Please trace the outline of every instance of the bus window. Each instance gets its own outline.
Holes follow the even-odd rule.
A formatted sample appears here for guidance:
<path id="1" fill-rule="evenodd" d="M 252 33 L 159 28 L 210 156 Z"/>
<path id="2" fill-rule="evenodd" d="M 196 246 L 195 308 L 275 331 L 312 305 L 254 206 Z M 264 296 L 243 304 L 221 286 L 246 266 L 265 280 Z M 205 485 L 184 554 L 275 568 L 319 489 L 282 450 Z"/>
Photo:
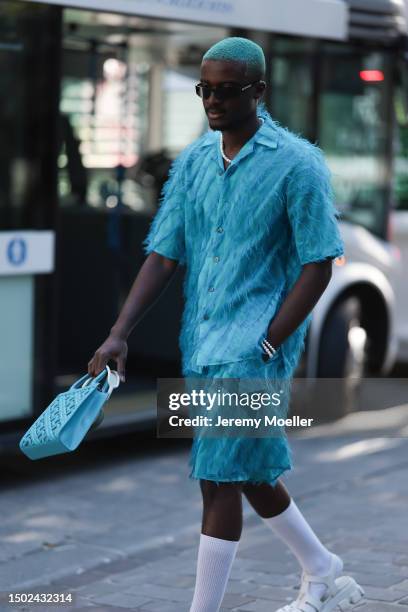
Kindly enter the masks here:
<path id="1" fill-rule="evenodd" d="M 54 133 L 53 124 L 57 93 L 56 83 L 59 42 L 60 9 L 43 5 L 31 5 L 26 3 L 0 2 L 0 220 L 0 230 L 29 229 L 43 229 L 52 225 L 53 207 L 55 201 L 54 180 Z M 48 78 L 43 75 L 45 70 Z"/>
<path id="2" fill-rule="evenodd" d="M 116 27 L 109 28 L 109 15 L 106 19 L 107 25 L 93 23 L 88 12 L 67 9 L 64 13 L 64 26 L 60 112 L 61 138 L 59 156 L 59 200 L 62 207 L 75 206 L 97 208 L 104 208 L 118 200 L 118 168 L 130 168 L 135 165 L 146 142 L 146 127 L 148 123 L 148 65 L 130 45 L 130 35 Z M 120 186 L 123 203 L 130 209 L 137 210 L 149 209 L 148 196 L 137 183 L 124 176 Z"/>
<path id="3" fill-rule="evenodd" d="M 314 140 L 315 130 L 313 95 L 313 49 L 314 41 L 306 41 L 276 37 L 273 46 L 273 54 L 271 64 L 272 73 L 271 77 L 270 100 L 272 115 L 284 126 L 310 140 Z"/>
<path id="4" fill-rule="evenodd" d="M 162 124 L 163 144 L 166 149 L 176 154 L 202 134 L 204 120 L 208 130 L 208 123 L 204 115 L 202 101 L 194 93 L 194 86 L 200 79 L 200 66 L 187 67 L 167 68 L 163 84 L 163 103 Z"/>
<path id="5" fill-rule="evenodd" d="M 333 175 L 333 182 L 336 198 L 336 205 L 342 213 L 342 218 L 361 225 L 379 237 L 384 239 L 388 207 L 389 161 L 387 150 L 388 129 L 387 124 L 390 83 L 389 62 L 386 53 L 358 51 L 330 44 L 325 47 L 322 59 L 321 86 L 319 110 L 318 142 L 324 151 Z"/>
<path id="6" fill-rule="evenodd" d="M 195 94 L 194 86 L 198 79 L 202 55 L 209 46 L 227 34 L 226 29 L 70 9 L 65 9 L 63 20 L 62 76 L 60 109 L 61 143 L 59 154 L 59 201 L 62 208 L 77 207 L 103 210 L 114 206 L 119 196 L 128 211 L 152 214 L 156 211 L 158 197 L 172 159 L 184 148 L 202 133 L 205 116 L 202 109 L 202 104 Z M 118 180 L 118 166 L 123 169 Z"/>
<path id="7" fill-rule="evenodd" d="M 397 87 L 395 94 L 395 115 L 396 119 L 394 147 L 395 153 L 394 182 L 394 191 L 393 193 L 395 206 L 397 210 L 408 211 L 408 119 L 406 99 L 408 94 L 402 87 Z"/>
<path id="8" fill-rule="evenodd" d="M 380 238 L 385 238 L 387 234 L 388 207 L 390 176 L 389 128 L 388 124 L 391 85 L 390 66 L 390 55 L 379 51 L 368 51 L 348 45 L 276 36 L 272 45 L 271 109 L 273 117 L 286 127 L 320 146 L 324 152 L 332 173 L 332 180 L 336 198 L 336 207 L 341 211 L 343 219 L 363 226 Z"/>

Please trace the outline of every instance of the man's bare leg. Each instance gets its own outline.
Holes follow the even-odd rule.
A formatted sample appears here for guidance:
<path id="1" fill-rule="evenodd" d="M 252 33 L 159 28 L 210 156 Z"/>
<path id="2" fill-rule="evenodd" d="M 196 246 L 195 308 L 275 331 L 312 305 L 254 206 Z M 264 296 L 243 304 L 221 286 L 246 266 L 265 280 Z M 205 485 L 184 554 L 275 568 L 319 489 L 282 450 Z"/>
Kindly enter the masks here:
<path id="1" fill-rule="evenodd" d="M 286 488 L 282 482 L 278 480 L 276 486 L 274 487 L 267 483 L 264 483 L 257 485 L 246 483 L 243 488 L 243 492 L 251 505 L 261 518 L 270 518 L 280 514 L 289 507 L 291 500 L 290 496 Z"/>
<path id="2" fill-rule="evenodd" d="M 202 533 L 210 536 L 233 541 L 237 541 L 241 538 L 243 519 L 242 514 L 242 490 L 245 483 L 235 483 L 229 482 L 216 484 L 216 482 L 205 480 L 200 480 L 200 486 L 202 494 L 203 504 L 202 529 Z"/>

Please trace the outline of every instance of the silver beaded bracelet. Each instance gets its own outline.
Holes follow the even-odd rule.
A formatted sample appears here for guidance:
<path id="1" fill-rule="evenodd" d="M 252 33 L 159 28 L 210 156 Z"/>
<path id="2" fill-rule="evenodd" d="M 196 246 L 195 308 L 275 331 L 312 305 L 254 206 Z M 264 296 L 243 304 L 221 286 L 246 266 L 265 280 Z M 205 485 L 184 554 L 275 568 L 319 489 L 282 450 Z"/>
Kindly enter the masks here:
<path id="1" fill-rule="evenodd" d="M 262 341 L 262 347 L 267 354 L 268 354 L 269 358 L 273 357 L 277 353 L 277 349 L 274 348 L 265 337 Z"/>

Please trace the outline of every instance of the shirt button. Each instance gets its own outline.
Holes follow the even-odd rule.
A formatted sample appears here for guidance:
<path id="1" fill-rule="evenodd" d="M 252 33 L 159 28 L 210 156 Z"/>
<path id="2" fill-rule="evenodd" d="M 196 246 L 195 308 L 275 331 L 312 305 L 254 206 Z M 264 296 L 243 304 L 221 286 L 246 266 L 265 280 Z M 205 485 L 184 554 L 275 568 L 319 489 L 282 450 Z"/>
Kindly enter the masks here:
<path id="1" fill-rule="evenodd" d="M 218 256 L 214 256 L 213 261 L 215 262 L 213 263 L 218 263 L 220 258 Z"/>
<path id="2" fill-rule="evenodd" d="M 222 227 L 218 227 L 217 230 L 218 233 L 223 233 L 223 231 L 224 231 Z"/>
<path id="3" fill-rule="evenodd" d="M 208 314 L 204 314 L 203 319 L 205 321 L 209 320 L 209 316 Z"/>
<path id="4" fill-rule="evenodd" d="M 209 292 L 214 292 L 215 290 L 215 288 L 214 287 L 210 287 L 209 290 Z"/>
<path id="5" fill-rule="evenodd" d="M 224 171 L 220 169 L 219 169 L 218 173 L 220 176 L 224 174 Z"/>

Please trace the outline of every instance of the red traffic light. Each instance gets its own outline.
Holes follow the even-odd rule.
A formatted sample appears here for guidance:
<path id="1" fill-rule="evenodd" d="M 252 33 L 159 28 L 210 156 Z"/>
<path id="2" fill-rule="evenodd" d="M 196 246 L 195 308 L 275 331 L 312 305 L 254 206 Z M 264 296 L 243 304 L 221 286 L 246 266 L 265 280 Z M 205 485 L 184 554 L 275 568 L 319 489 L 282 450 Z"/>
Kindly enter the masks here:
<path id="1" fill-rule="evenodd" d="M 383 71 L 379 70 L 363 70 L 359 73 L 361 80 L 362 80 L 366 82 L 379 82 L 384 80 L 384 75 Z"/>

